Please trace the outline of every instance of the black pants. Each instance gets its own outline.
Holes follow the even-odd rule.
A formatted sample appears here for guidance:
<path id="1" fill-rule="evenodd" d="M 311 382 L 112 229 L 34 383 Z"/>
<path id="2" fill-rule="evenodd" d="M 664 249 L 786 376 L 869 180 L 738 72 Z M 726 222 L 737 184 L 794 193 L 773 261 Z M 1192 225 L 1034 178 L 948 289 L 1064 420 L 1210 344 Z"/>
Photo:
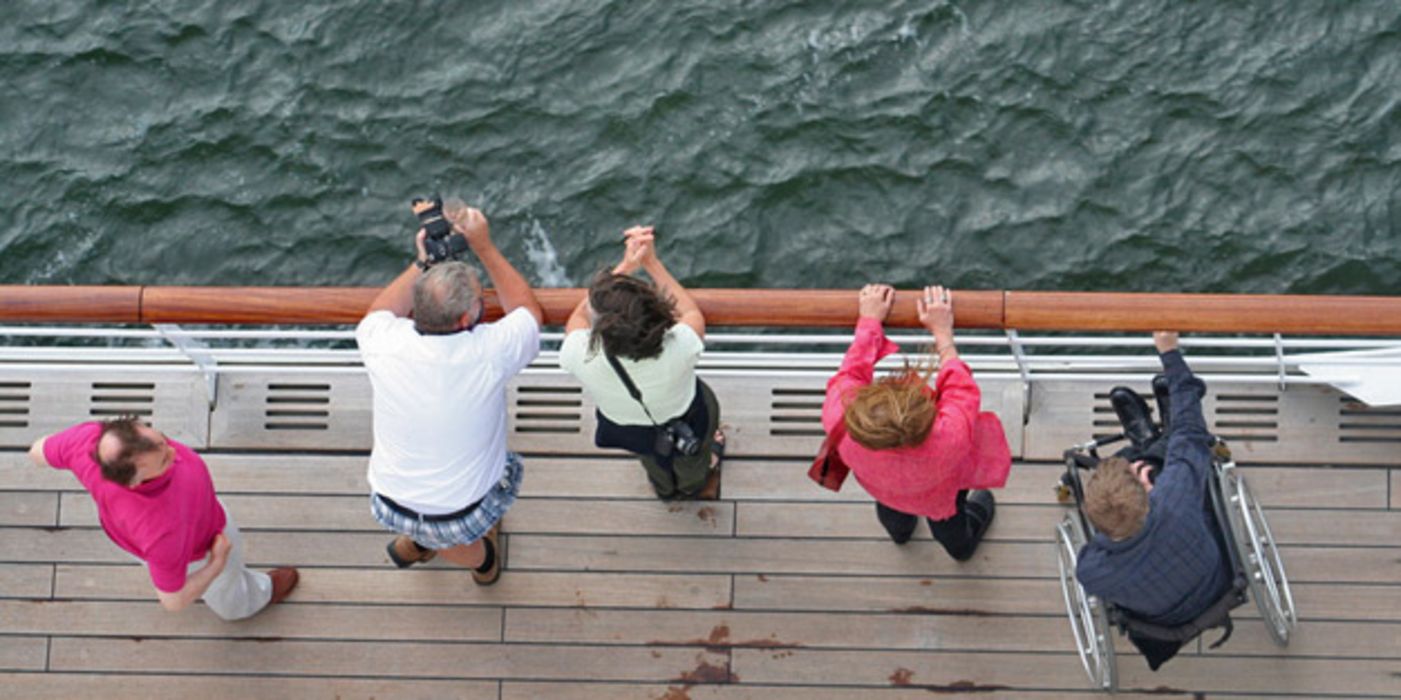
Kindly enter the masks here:
<path id="1" fill-rule="evenodd" d="M 957 512 L 952 516 L 943 520 L 927 519 L 933 536 L 954 559 L 964 560 L 971 556 L 980 541 L 976 537 L 977 523 L 967 513 L 966 499 L 968 492 L 962 489 L 957 496 L 956 504 Z M 878 519 L 895 542 L 902 543 L 908 540 L 913 533 L 919 521 L 919 517 L 896 510 L 877 502 L 876 509 Z"/>

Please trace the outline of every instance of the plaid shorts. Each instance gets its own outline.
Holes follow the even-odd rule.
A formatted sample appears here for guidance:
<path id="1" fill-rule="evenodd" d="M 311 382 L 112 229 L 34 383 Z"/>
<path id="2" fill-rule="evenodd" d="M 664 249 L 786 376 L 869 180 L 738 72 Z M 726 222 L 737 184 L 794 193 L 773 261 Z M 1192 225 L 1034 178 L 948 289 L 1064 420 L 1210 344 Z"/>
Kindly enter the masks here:
<path id="1" fill-rule="evenodd" d="M 461 544 L 470 544 L 484 537 L 514 503 L 518 494 L 523 474 L 523 465 L 519 456 L 513 452 L 507 452 L 507 468 L 501 479 L 482 499 L 477 508 L 460 519 L 440 521 L 425 521 L 406 516 L 391 508 L 377 494 L 371 493 L 371 510 L 376 520 L 388 530 L 409 536 L 421 546 L 431 549 L 445 549 Z"/>

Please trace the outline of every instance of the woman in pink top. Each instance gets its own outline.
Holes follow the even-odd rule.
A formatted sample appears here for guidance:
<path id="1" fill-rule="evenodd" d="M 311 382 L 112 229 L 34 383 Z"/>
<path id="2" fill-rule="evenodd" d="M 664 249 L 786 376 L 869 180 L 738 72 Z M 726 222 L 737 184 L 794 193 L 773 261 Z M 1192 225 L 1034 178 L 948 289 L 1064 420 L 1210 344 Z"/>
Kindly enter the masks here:
<path id="1" fill-rule="evenodd" d="M 822 418 L 828 434 L 841 425 L 846 432 L 836 449 L 859 483 L 875 498 L 878 518 L 897 545 L 909 540 L 921 515 L 929 521 L 933 535 L 953 558 L 962 561 L 970 559 L 994 517 L 994 498 L 988 489 L 1004 486 L 1010 468 L 1010 453 L 1000 421 L 993 412 L 980 412 L 980 392 L 968 366 L 959 358 L 953 339 L 953 313 L 948 291 L 940 286 L 926 287 L 916 305 L 920 321 L 933 335 L 939 370 L 932 390 L 928 384 L 929 373 L 912 367 L 875 381 L 875 362 L 899 349 L 884 336 L 882 324 L 894 303 L 895 290 L 886 284 L 864 286 L 859 295 L 859 316 L 854 339 L 837 374 L 828 383 Z"/>

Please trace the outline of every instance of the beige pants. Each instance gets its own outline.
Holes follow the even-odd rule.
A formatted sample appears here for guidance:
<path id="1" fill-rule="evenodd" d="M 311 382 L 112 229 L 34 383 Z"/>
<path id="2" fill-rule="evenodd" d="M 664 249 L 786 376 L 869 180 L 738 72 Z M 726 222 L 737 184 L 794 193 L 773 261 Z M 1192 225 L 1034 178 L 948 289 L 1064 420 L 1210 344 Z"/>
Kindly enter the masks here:
<path id="1" fill-rule="evenodd" d="M 225 620 L 238 620 L 252 616 L 268 605 L 272 594 L 272 582 L 267 574 L 250 570 L 245 566 L 243 541 L 232 515 L 225 506 L 226 523 L 223 533 L 230 541 L 232 546 L 224 569 L 203 594 L 202 599 L 212 612 Z M 207 564 L 207 559 L 189 563 L 188 573 L 192 574 Z"/>

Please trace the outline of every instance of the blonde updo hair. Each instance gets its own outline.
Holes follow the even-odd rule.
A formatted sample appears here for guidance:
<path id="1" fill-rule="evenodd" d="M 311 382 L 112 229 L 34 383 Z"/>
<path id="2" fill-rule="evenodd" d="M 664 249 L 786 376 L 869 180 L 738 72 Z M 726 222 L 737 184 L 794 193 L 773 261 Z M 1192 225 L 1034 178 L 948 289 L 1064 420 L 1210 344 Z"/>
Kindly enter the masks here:
<path id="1" fill-rule="evenodd" d="M 882 378 L 854 392 L 845 406 L 844 421 L 848 433 L 854 441 L 866 448 L 876 450 L 915 446 L 924 442 L 930 434 L 937 411 L 936 398 L 927 383 L 935 368 L 907 364 L 902 371 Z"/>

